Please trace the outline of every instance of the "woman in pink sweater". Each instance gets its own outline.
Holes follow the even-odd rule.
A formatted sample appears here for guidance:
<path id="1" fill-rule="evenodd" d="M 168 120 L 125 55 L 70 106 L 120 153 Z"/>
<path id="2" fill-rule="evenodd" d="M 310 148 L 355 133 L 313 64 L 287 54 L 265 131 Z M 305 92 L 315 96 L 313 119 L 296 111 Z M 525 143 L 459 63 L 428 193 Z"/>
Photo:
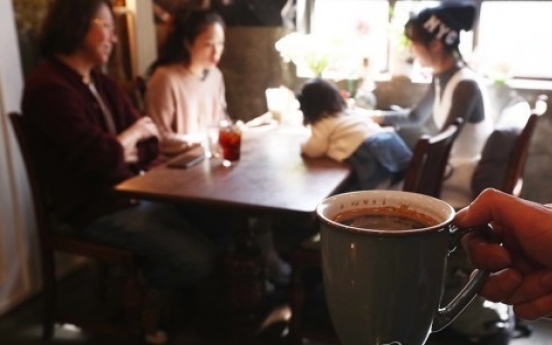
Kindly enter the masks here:
<path id="1" fill-rule="evenodd" d="M 160 151 L 167 155 L 174 155 L 187 149 L 189 145 L 200 141 L 207 126 L 218 123 L 226 117 L 225 87 L 222 74 L 217 66 L 224 48 L 224 31 L 225 25 L 222 18 L 215 12 L 204 10 L 200 11 L 189 11 L 177 13 L 173 19 L 172 30 L 161 48 L 159 57 L 152 65 L 149 72 L 151 76 L 148 83 L 145 98 L 146 113 L 154 120 L 160 130 Z"/>

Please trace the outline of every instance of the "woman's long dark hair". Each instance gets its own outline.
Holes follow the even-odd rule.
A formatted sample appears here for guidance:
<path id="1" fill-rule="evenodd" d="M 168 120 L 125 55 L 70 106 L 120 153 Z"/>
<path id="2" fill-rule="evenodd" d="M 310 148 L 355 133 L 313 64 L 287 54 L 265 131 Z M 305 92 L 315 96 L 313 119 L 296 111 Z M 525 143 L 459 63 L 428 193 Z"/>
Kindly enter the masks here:
<path id="1" fill-rule="evenodd" d="M 305 83 L 297 97 L 300 104 L 300 108 L 303 114 L 305 124 L 313 124 L 324 118 L 334 116 L 343 111 L 347 108 L 347 105 L 335 84 L 321 78 L 316 78 Z"/>
<path id="2" fill-rule="evenodd" d="M 160 66 L 176 63 L 190 63 L 190 52 L 188 47 L 192 45 L 197 37 L 210 25 L 217 23 L 224 28 L 225 24 L 221 16 L 216 12 L 208 10 L 182 10 L 175 15 L 171 26 L 171 31 L 162 45 L 160 50 L 158 59 L 150 66 L 148 73 L 150 75 Z"/>
<path id="3" fill-rule="evenodd" d="M 50 57 L 57 54 L 71 54 L 75 52 L 82 43 L 98 10 L 103 3 L 111 10 L 112 8 L 109 0 L 54 0 L 50 5 L 47 15 L 43 24 L 39 38 L 39 46 L 40 52 L 43 57 Z"/>

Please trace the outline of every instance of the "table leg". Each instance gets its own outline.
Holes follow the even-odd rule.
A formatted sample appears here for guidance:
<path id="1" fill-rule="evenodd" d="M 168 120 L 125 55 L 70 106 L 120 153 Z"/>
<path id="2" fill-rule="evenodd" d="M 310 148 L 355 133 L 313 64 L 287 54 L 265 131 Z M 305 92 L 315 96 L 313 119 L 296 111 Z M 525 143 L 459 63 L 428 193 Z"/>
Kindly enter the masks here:
<path id="1" fill-rule="evenodd" d="M 227 282 L 227 291 L 230 305 L 232 312 L 232 320 L 231 320 L 234 337 L 245 343 L 250 343 L 247 339 L 252 341 L 261 318 L 261 312 L 265 302 L 266 293 L 264 264 L 259 250 L 255 241 L 255 235 L 249 224 L 247 216 L 233 219 L 232 226 L 234 232 L 235 246 L 234 250 L 228 253 L 225 259 L 225 263 Z"/>

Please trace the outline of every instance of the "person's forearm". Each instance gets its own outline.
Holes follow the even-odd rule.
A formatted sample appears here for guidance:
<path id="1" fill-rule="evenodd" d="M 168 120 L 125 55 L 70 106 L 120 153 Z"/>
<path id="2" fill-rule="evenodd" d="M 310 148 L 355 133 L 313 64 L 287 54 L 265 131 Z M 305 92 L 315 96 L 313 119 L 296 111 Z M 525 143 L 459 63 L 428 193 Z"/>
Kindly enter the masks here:
<path id="1" fill-rule="evenodd" d="M 374 117 L 374 121 L 379 124 L 383 126 L 398 126 L 407 123 L 411 123 L 410 114 L 410 110 L 408 109 L 397 111 L 388 111 L 382 112 Z"/>
<path id="2" fill-rule="evenodd" d="M 125 152 L 125 153 L 129 150 L 136 147 L 137 142 L 138 142 L 140 137 L 139 133 L 131 128 L 128 129 L 120 133 L 117 137 L 117 139 L 123 148 Z"/>
<path id="3" fill-rule="evenodd" d="M 131 131 L 126 131 L 117 136 L 117 138 L 123 149 L 125 163 L 134 163 L 138 161 L 138 151 L 136 145 L 138 141 L 137 139 L 137 135 Z"/>

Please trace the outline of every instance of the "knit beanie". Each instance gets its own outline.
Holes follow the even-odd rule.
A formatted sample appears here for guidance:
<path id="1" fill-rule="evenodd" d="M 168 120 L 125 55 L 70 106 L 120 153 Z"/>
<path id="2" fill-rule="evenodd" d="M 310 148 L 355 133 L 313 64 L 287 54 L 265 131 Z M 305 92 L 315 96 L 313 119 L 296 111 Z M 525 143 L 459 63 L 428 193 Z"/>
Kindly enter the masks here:
<path id="1" fill-rule="evenodd" d="M 442 4 L 436 7 L 424 9 L 415 16 L 409 20 L 405 26 L 405 33 L 408 38 L 413 39 L 414 33 L 412 28 L 417 27 L 428 40 L 435 38 L 441 40 L 446 46 L 455 47 L 459 44 L 460 31 L 463 30 L 467 31 L 471 30 L 475 19 L 476 9 L 474 5 L 470 3 L 450 3 L 448 4 Z"/>

